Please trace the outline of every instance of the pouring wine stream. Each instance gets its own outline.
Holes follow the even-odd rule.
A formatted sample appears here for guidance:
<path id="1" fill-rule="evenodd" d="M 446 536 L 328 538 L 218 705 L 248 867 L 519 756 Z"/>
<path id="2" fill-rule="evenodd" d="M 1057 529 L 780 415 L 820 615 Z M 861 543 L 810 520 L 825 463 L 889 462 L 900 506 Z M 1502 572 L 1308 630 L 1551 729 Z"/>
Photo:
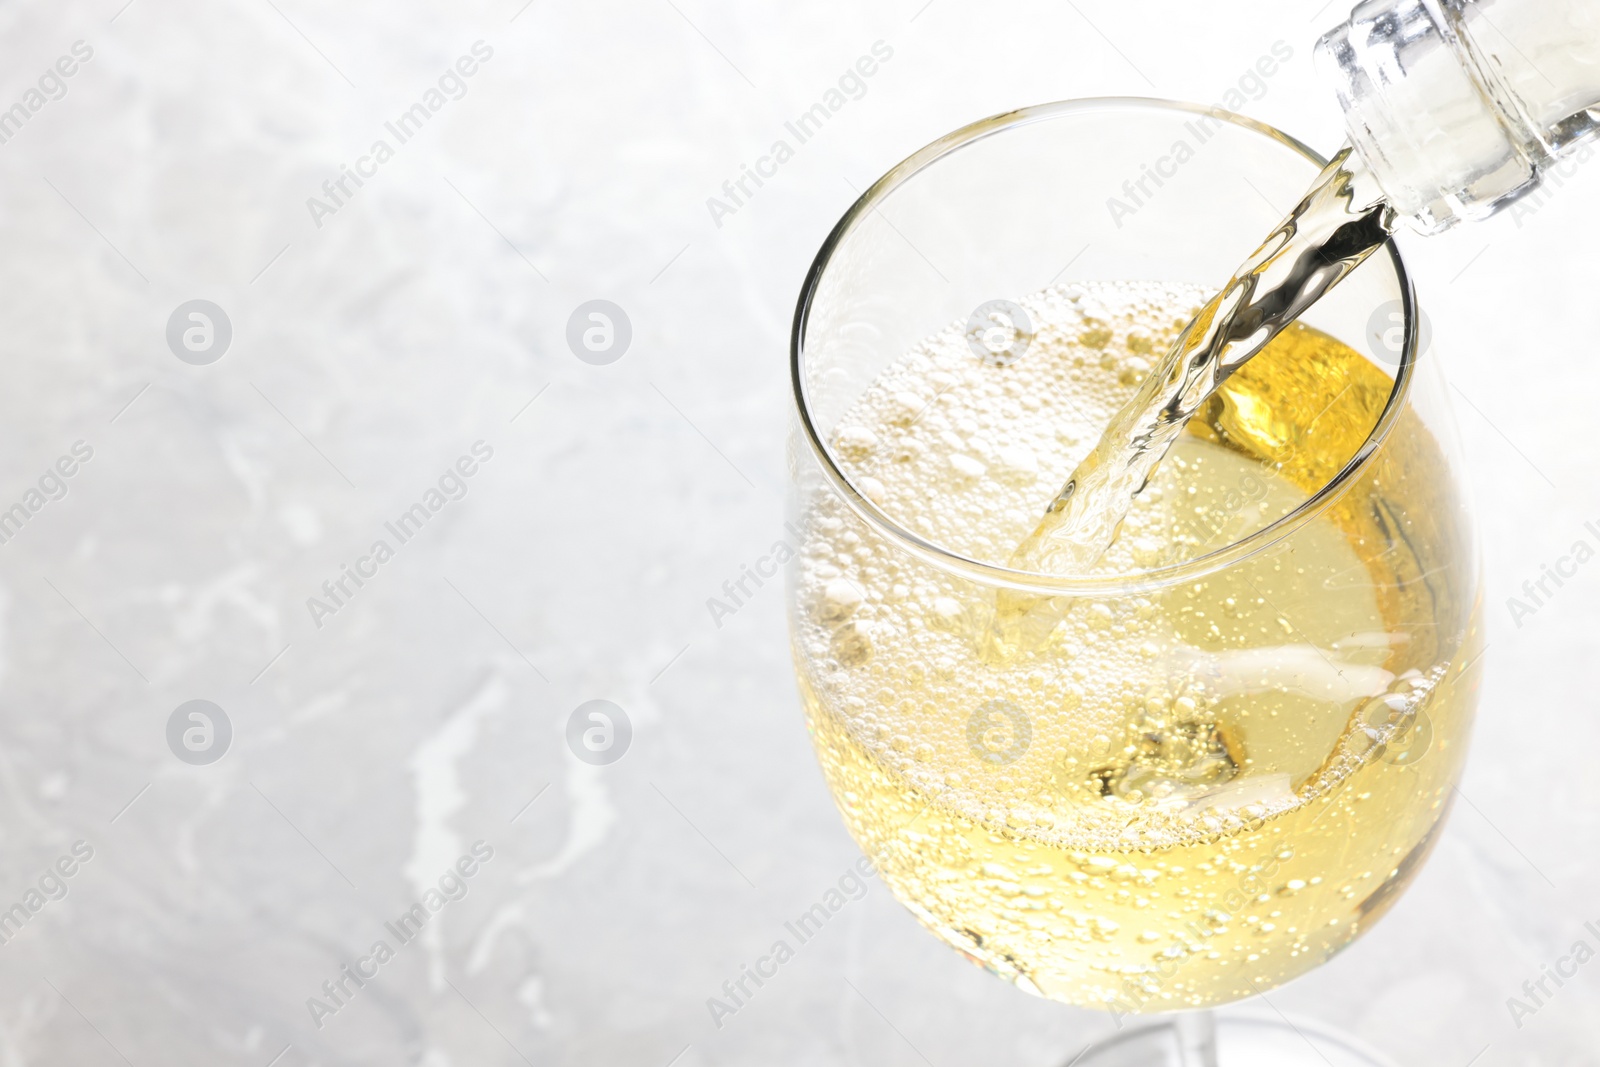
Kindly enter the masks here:
<path id="1" fill-rule="evenodd" d="M 1097 562 L 1113 541 L 1137 494 L 1141 492 L 1190 419 L 1226 379 L 1388 240 L 1397 219 L 1394 211 L 1349 145 L 1334 156 L 1305 196 L 1185 329 L 1129 402 L 1113 418 L 1093 451 L 1081 462 L 1047 510 L 1042 521 L 1014 552 L 1009 565 L 1016 570 L 1056 575 L 1083 574 Z M 1026 604 L 1013 601 L 1012 610 L 1026 610 Z"/>

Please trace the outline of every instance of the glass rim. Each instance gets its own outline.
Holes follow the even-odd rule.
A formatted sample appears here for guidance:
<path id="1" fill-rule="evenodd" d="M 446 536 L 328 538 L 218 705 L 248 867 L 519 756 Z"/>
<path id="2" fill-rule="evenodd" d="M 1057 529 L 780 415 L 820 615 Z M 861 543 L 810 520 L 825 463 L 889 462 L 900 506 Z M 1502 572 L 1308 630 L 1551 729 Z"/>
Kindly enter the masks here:
<path id="1" fill-rule="evenodd" d="M 1414 283 L 1392 238 L 1384 243 L 1399 288 L 1404 338 L 1393 388 L 1370 433 L 1343 467 L 1324 485 L 1290 513 L 1236 541 L 1189 560 L 1125 574 L 1059 576 L 1021 570 L 971 558 L 930 541 L 898 523 L 861 492 L 844 473 L 813 420 L 803 371 L 806 327 L 822 279 L 843 239 L 894 190 L 939 160 L 981 140 L 1018 127 L 1079 112 L 1113 109 L 1177 112 L 1209 116 L 1274 140 L 1321 169 L 1328 161 L 1308 145 L 1266 123 L 1219 108 L 1150 97 L 1094 97 L 1058 101 L 996 114 L 961 127 L 916 151 L 886 172 L 851 205 L 825 239 L 805 277 L 791 329 L 790 370 L 795 406 L 805 438 L 828 480 L 855 514 L 877 533 L 929 564 L 979 583 L 1044 596 L 1124 595 L 1158 589 L 1205 577 L 1260 553 L 1310 523 L 1338 502 L 1371 464 L 1404 409 L 1414 377 L 1419 335 Z"/>

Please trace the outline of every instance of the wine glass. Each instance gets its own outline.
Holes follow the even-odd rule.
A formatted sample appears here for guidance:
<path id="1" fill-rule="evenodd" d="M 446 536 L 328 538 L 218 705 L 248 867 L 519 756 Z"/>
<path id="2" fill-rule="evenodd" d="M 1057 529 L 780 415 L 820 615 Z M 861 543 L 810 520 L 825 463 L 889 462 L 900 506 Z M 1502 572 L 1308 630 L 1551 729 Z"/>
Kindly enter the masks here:
<path id="1" fill-rule="evenodd" d="M 1118 402 L 1192 310 L 1297 200 L 1325 162 L 1307 147 L 1262 123 L 1212 109 L 1147 99 L 1060 102 L 1004 114 L 955 131 L 896 166 L 853 205 L 826 240 L 806 279 L 794 324 L 790 518 L 798 535 L 788 583 L 792 646 L 808 724 L 831 790 L 850 830 L 897 898 L 937 935 L 988 970 L 1037 995 L 1114 1013 L 1119 1035 L 1084 1052 L 1079 1064 L 1379 1063 L 1379 1055 L 1318 1026 L 1208 1009 L 1265 992 L 1317 966 L 1373 925 L 1412 879 L 1435 841 L 1463 761 L 1480 676 L 1479 565 L 1447 395 L 1425 342 L 1411 282 L 1393 245 L 1373 257 L 1215 396 L 1153 480 L 1113 553 L 1095 573 L 1066 577 L 1015 571 L 1008 558 Z M 1128 1016 L 1159 1015 L 1149 1026 L 1121 1029 Z"/>

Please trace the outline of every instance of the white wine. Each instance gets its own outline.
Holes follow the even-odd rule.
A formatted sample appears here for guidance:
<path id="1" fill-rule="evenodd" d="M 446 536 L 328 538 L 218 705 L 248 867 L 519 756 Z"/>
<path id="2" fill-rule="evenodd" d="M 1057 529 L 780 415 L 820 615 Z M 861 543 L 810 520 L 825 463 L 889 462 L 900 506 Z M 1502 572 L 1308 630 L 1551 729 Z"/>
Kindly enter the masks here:
<path id="1" fill-rule="evenodd" d="M 1028 990 L 1063 1001 L 1126 1012 L 1206 1006 L 1254 994 L 1315 966 L 1370 925 L 1413 875 L 1449 802 L 1475 700 L 1478 638 L 1473 550 L 1443 455 L 1427 428 L 1408 411 L 1350 491 L 1269 550 L 1191 581 L 1150 591 L 1050 598 L 1001 594 L 907 555 L 821 487 L 809 496 L 794 588 L 793 642 L 808 719 L 830 786 L 851 830 L 900 900 L 952 946 Z M 1040 491 L 1061 484 L 1204 298 L 1182 285 L 1120 283 L 1049 290 L 1021 301 L 1038 329 L 1024 357 L 1006 366 L 975 359 L 960 325 L 931 338 L 884 371 L 837 423 L 828 439 L 850 481 L 901 526 L 946 550 L 1001 565 L 1034 526 Z M 1093 573 L 1122 576 L 1205 555 L 1293 513 L 1337 474 L 1367 438 L 1395 387 L 1390 377 L 1334 338 L 1297 323 L 1227 381 L 1174 447 Z"/>

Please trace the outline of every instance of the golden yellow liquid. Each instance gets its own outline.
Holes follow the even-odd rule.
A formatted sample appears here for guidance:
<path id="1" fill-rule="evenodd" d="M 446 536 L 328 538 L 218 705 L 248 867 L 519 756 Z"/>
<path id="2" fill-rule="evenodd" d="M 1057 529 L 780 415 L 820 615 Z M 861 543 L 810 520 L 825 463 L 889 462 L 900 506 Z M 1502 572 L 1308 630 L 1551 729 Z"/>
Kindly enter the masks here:
<path id="1" fill-rule="evenodd" d="M 1015 601 L 911 558 L 874 534 L 825 491 L 811 496 L 792 605 L 795 653 L 810 731 L 846 824 L 898 898 L 953 947 L 1032 992 L 1125 1014 L 1210 1005 L 1262 992 L 1316 966 L 1370 926 L 1416 873 L 1452 797 L 1477 692 L 1476 562 L 1445 458 L 1427 427 L 1406 413 L 1369 469 L 1337 503 L 1270 550 L 1193 582 L 1143 593 Z M 834 445 L 853 479 L 890 514 L 941 545 L 1002 562 L 1036 519 L 1035 505 L 1093 442 L 1095 425 L 1129 393 L 1145 360 L 1183 322 L 1194 294 L 1179 287 L 1121 284 L 1068 300 L 1050 291 L 1024 302 L 1040 331 L 1025 359 L 1006 367 L 981 364 L 948 330 L 890 369 L 840 422 Z M 1193 424 L 1138 504 L 1101 569 L 1126 571 L 1203 554 L 1287 514 L 1327 483 L 1362 445 L 1393 389 L 1393 379 L 1335 339 L 1296 324 L 1238 373 Z"/>

